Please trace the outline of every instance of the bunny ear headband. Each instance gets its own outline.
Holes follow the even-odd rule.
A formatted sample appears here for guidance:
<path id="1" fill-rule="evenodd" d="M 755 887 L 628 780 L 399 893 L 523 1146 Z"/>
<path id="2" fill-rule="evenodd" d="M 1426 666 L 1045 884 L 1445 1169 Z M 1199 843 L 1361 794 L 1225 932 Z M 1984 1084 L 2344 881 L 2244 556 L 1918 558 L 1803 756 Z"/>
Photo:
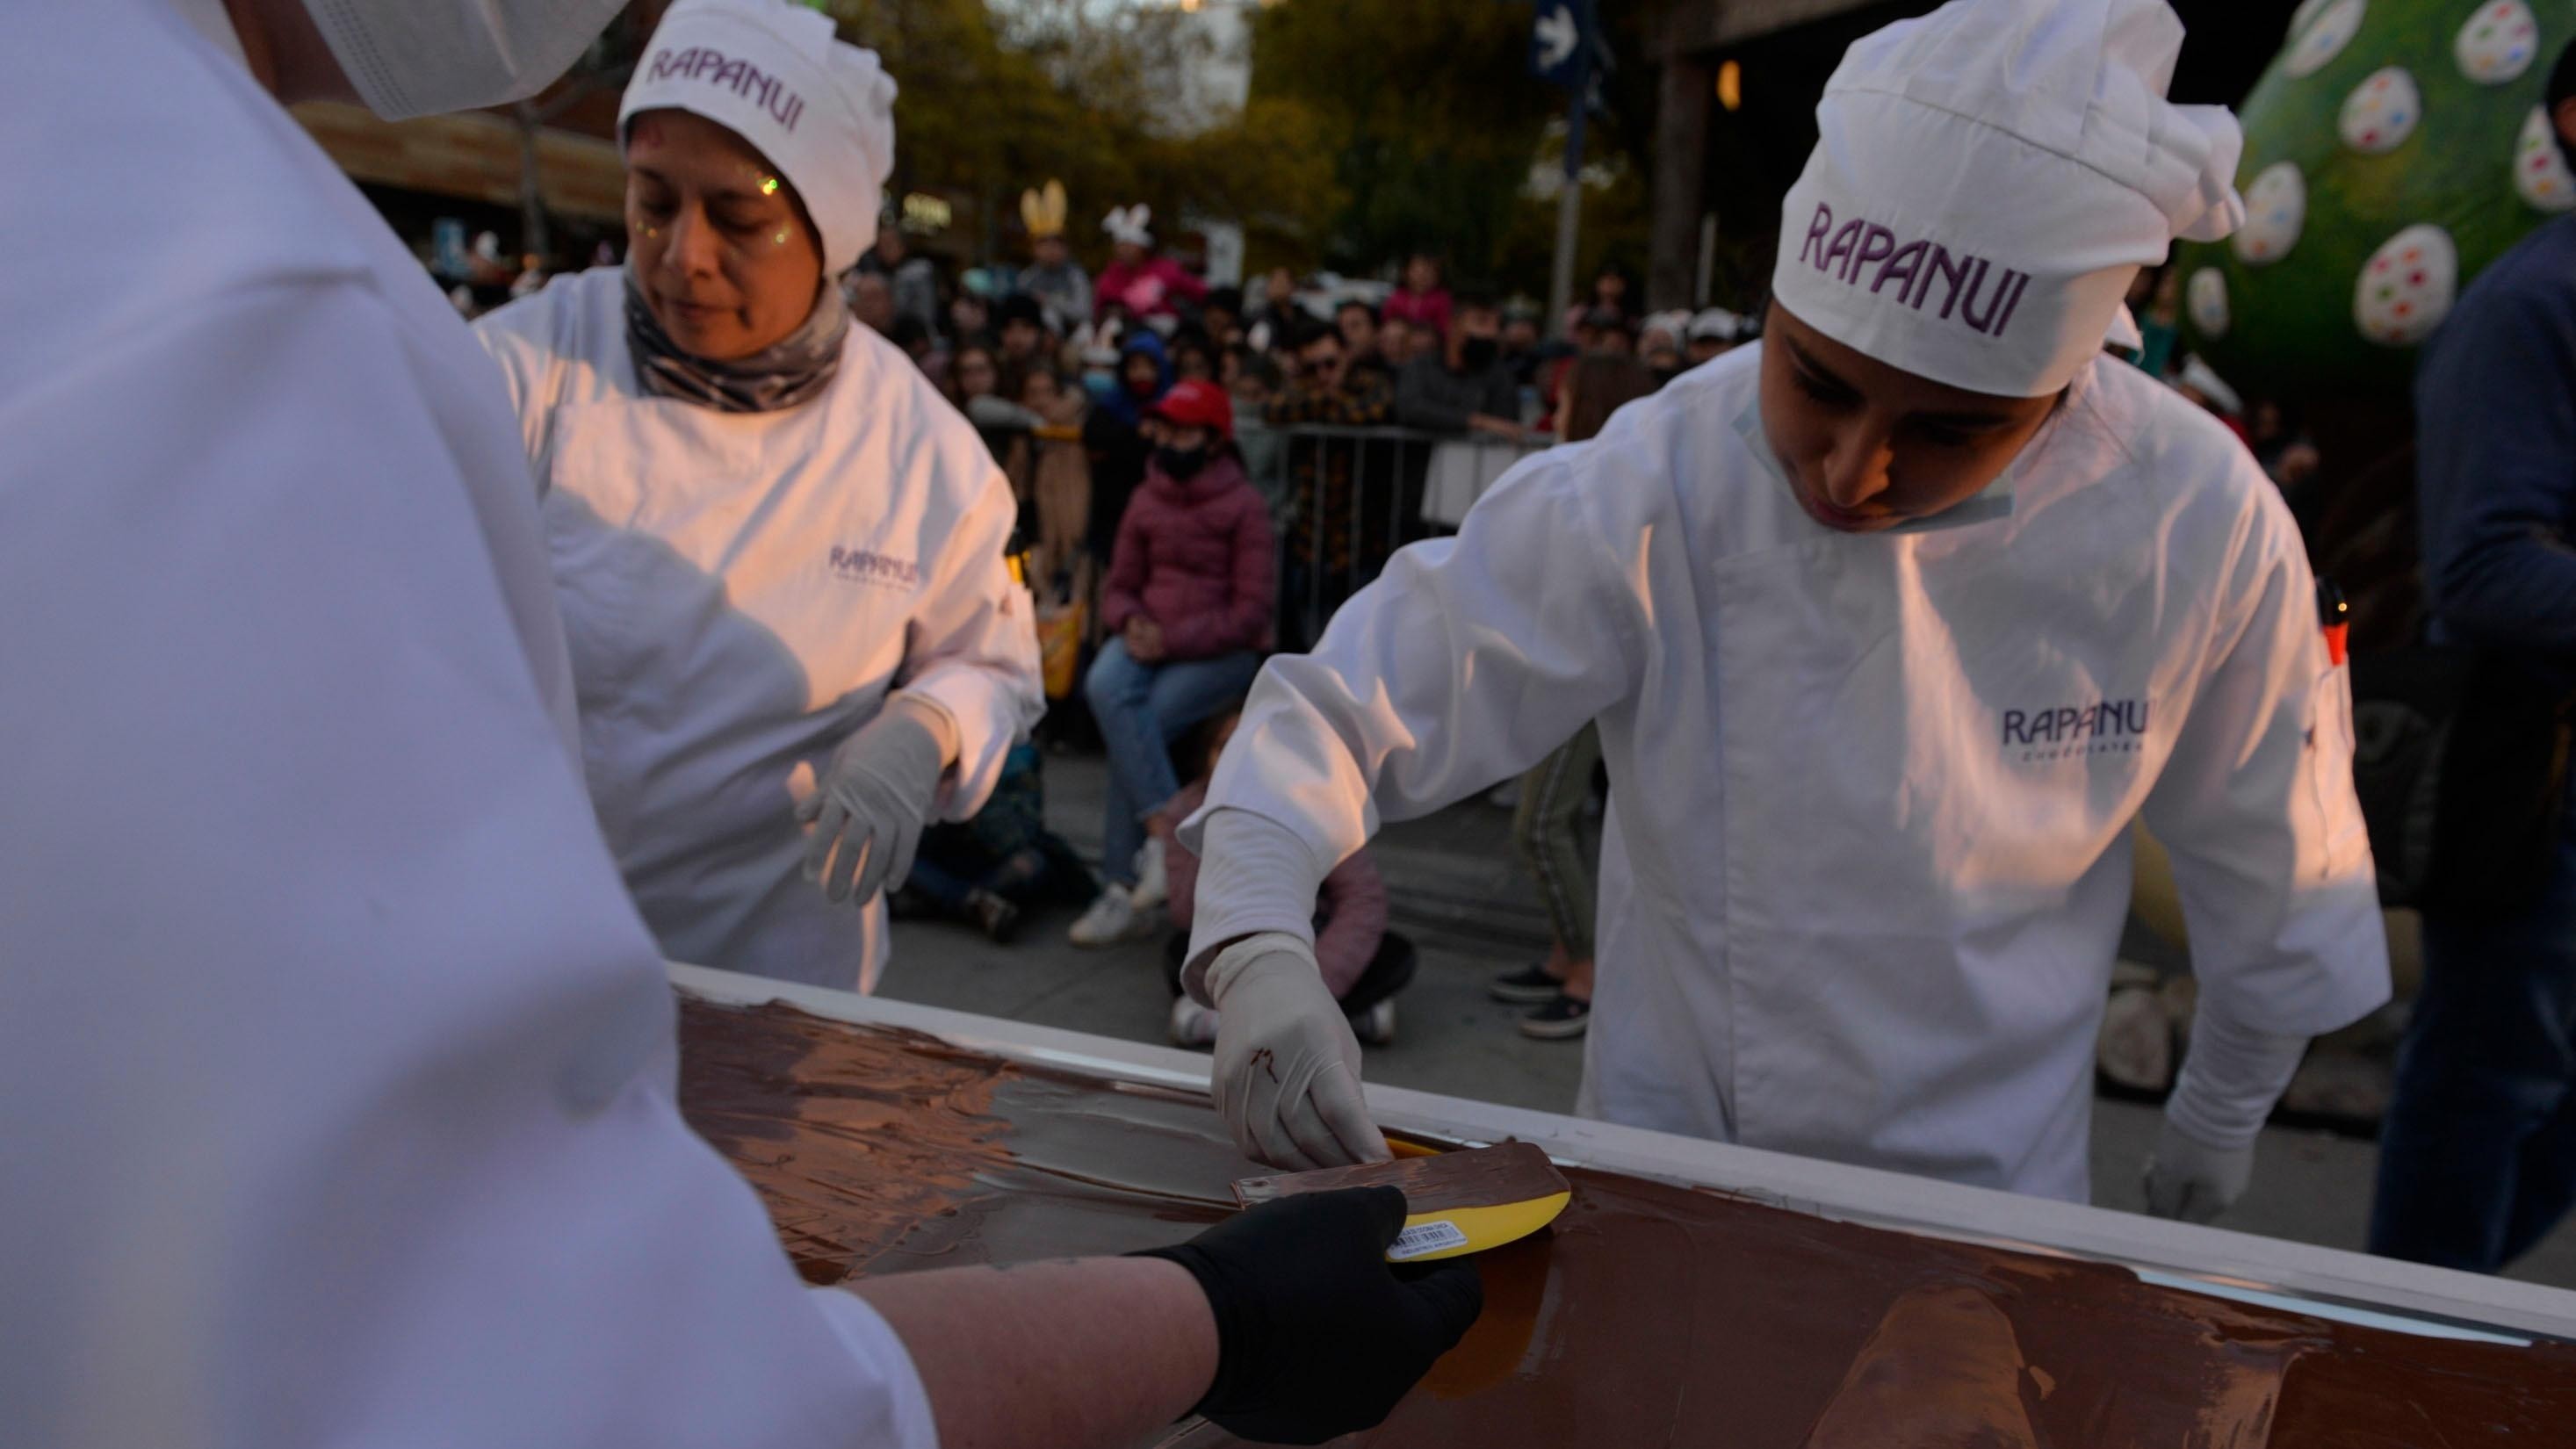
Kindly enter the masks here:
<path id="1" fill-rule="evenodd" d="M 1150 206 L 1140 203 L 1129 207 L 1113 209 L 1104 220 L 1103 229 L 1117 242 L 1150 247 L 1153 241 L 1149 228 L 1151 213 Z"/>
<path id="2" fill-rule="evenodd" d="M 1024 190 L 1020 203 L 1022 219 L 1032 240 L 1059 236 L 1063 233 L 1067 211 L 1066 194 L 1061 181 L 1050 179 L 1042 190 Z"/>

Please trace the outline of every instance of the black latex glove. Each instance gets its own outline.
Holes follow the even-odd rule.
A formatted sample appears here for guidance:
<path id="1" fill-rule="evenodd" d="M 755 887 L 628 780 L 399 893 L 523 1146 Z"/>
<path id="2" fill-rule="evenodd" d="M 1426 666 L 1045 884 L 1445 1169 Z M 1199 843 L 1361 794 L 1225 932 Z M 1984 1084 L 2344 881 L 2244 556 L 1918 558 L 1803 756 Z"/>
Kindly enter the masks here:
<path id="1" fill-rule="evenodd" d="M 1314 1444 L 1379 1424 L 1440 1356 L 1458 1343 L 1481 1311 L 1483 1294 L 1477 1271 L 1465 1258 L 1406 1270 L 1383 1260 L 1406 1215 L 1406 1199 L 1396 1187 L 1292 1195 L 1247 1210 L 1182 1245 L 1136 1254 L 1174 1261 L 1192 1272 L 1211 1304 L 1218 1332 L 1219 1362 L 1214 1383 L 1194 1411 L 1240 1438 L 1269 1444 Z"/>

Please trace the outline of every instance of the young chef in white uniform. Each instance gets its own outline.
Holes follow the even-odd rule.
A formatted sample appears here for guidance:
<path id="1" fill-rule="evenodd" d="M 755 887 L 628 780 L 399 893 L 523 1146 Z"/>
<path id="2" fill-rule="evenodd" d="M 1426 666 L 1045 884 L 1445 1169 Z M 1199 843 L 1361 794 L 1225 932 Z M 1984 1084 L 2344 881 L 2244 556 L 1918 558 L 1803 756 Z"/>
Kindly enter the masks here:
<path id="1" fill-rule="evenodd" d="M 551 80 L 617 7 L 607 1 L 87 0 L 0 7 L 0 189 L 44 201 L 44 225 L 0 236 L 0 861 L 0 1438 L 15 1446 L 879 1445 L 1136 1443 L 1196 1400 L 1250 1430 L 1318 1438 L 1373 1422 L 1474 1316 L 1474 1271 L 1407 1286 L 1382 1263 L 1401 1200 L 1337 1194 L 1318 1209 L 1237 1218 L 1168 1258 L 923 1273 L 819 1292 L 798 1281 L 753 1193 L 685 1127 L 675 1107 L 671 992 L 584 799 L 567 664 L 524 450 L 493 368 L 410 254 L 275 99 L 361 99 L 391 116 L 507 102 Z"/>
<path id="2" fill-rule="evenodd" d="M 1822 137 L 1787 205 L 1765 337 L 1621 411 L 1597 442 L 1538 454 L 1475 508 L 1457 539 L 1413 547 L 1338 615 L 1314 655 L 1271 662 L 1209 794 L 1191 981 L 1220 1013 L 1219 1098 L 1247 1149 L 1284 1166 L 1380 1153 L 1357 1097 L 1358 1050 L 1315 975 L 1307 941 L 1312 882 L 1389 819 L 1423 814 L 1510 777 L 1596 717 L 1616 789 L 1605 834 L 1597 990 L 1580 1109 L 1617 1122 L 2084 1201 L 2093 1041 L 2130 886 L 2129 822 L 2141 812 L 2175 856 L 2201 990 L 2193 1045 L 2150 1174 L 2152 1207 L 2209 1217 L 2243 1188 L 2258 1127 L 2312 1035 L 2355 1020 L 2389 993 L 2372 867 L 2349 775 L 2348 685 L 2323 649 L 2311 576 L 2290 516 L 2249 456 L 2211 419 L 2100 349 L 2129 278 L 2178 236 L 2218 237 L 2239 219 L 2234 118 L 2162 99 L 2183 32 L 2163 0 L 1960 0 L 1854 44 L 1818 106 Z"/>
<path id="3" fill-rule="evenodd" d="M 885 954 L 882 888 L 900 883 L 927 818 L 965 819 L 988 797 L 1009 746 L 1044 708 L 1033 621 L 1003 559 L 1016 502 L 978 436 L 898 349 L 851 319 L 832 280 L 872 244 L 894 151 L 893 85 L 872 52 L 838 42 L 829 18 L 788 0 L 680 0 L 662 20 L 620 103 L 627 170 L 628 262 L 568 276 L 476 324 L 505 371 L 539 484 L 579 698 L 585 765 L 598 818 L 646 920 L 671 958 L 844 988 L 872 986 Z"/>

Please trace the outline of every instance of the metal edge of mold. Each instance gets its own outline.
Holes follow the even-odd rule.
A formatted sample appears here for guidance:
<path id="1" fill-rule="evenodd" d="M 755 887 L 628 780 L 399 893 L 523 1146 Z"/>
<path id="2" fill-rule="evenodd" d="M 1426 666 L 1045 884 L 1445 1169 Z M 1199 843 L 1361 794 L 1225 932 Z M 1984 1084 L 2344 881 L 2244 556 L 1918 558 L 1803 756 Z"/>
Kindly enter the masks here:
<path id="1" fill-rule="evenodd" d="M 1713 1189 L 1820 1216 L 1984 1245 L 2085 1258 L 2206 1284 L 2220 1297 L 2265 1292 L 2309 1302 L 2328 1317 L 2343 1308 L 2379 1319 L 2393 1315 L 2476 1332 L 2576 1340 L 2576 1292 L 2134 1214 L 1372 1083 L 1364 1088 L 1373 1113 L 1384 1127 L 1465 1143 L 1531 1140 L 1562 1161 L 1689 1187 Z M 985 1016 L 673 963 L 670 980 L 691 995 L 726 1004 L 786 1003 L 834 1020 L 918 1030 L 954 1045 L 1036 1065 L 1202 1093 L 1208 1090 L 1209 1059 L 1205 1055 Z"/>

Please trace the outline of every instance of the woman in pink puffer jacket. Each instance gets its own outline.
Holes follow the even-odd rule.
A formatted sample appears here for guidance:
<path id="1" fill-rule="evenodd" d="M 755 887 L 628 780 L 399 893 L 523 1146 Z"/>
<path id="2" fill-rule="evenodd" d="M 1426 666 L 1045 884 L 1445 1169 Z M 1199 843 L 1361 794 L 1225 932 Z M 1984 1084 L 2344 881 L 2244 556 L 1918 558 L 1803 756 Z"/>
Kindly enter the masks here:
<path id="1" fill-rule="evenodd" d="M 1170 742 L 1190 726 L 1233 708 L 1247 691 L 1270 644 L 1275 599 L 1273 538 L 1264 501 L 1246 480 L 1233 442 L 1231 401 L 1213 384 L 1186 380 L 1147 410 L 1146 426 L 1160 433 L 1144 484 L 1131 498 L 1121 522 L 1103 592 L 1102 623 L 1112 637 L 1093 661 L 1084 693 L 1106 744 L 1110 768 L 1102 869 L 1108 886 L 1070 931 L 1075 945 L 1104 946 L 1154 931 L 1154 909 L 1167 899 L 1166 834 L 1147 822 L 1181 791 L 1168 755 Z"/>

